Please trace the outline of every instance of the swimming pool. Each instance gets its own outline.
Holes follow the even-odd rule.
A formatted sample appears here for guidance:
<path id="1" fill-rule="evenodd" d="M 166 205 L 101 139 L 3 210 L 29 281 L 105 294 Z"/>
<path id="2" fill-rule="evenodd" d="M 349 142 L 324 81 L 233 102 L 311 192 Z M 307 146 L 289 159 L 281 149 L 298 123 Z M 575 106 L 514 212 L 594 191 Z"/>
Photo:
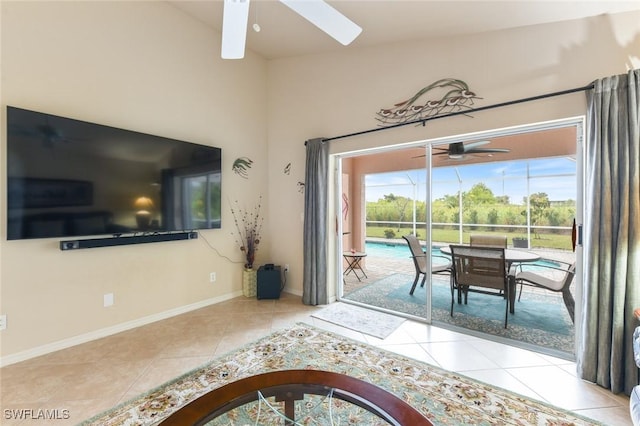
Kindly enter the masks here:
<path id="1" fill-rule="evenodd" d="M 365 251 L 369 256 L 376 257 L 380 257 L 398 259 L 411 259 L 411 253 L 407 244 L 399 242 L 378 242 L 366 241 L 365 246 Z M 537 260 L 539 261 L 529 263 L 530 266 L 541 266 L 562 267 L 562 264 L 547 260 Z M 443 254 L 437 246 L 432 248 L 431 253 L 436 256 L 443 256 Z M 432 261 L 436 264 L 440 263 L 444 260 L 436 258 Z"/>
<path id="2" fill-rule="evenodd" d="M 402 259 L 407 260 L 410 264 L 412 261 L 411 252 L 407 243 L 397 242 L 378 242 L 366 241 L 365 248 L 367 255 L 374 257 L 379 257 L 395 259 Z M 450 262 L 447 260 L 448 256 L 443 254 L 438 247 L 432 247 L 431 254 L 432 252 L 432 259 L 433 265 L 446 264 Z"/>
<path id="3" fill-rule="evenodd" d="M 365 244 L 365 251 L 369 256 L 402 259 L 411 259 L 411 253 L 408 244 L 404 243 L 394 243 L 392 242 L 388 243 L 367 241 Z M 438 247 L 434 247 L 432 250 L 432 255 L 442 255 Z"/>

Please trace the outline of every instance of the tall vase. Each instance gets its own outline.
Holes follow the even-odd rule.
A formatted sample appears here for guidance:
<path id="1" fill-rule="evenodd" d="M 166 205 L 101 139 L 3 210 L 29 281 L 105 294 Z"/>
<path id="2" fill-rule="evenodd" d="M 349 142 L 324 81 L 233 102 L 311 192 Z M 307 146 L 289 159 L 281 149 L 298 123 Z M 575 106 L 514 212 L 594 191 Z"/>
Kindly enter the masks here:
<path id="1" fill-rule="evenodd" d="M 256 297 L 257 291 L 257 271 L 251 268 L 244 268 L 242 276 L 243 280 L 243 295 L 246 297 Z"/>

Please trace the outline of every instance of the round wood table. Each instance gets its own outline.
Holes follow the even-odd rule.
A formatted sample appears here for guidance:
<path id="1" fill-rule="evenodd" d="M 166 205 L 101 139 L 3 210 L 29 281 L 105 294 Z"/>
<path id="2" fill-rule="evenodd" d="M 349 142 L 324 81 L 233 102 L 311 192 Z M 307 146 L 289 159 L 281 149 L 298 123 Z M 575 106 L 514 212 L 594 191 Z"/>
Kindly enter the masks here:
<path id="1" fill-rule="evenodd" d="M 203 425 L 220 415 L 243 405 L 260 399 L 259 393 L 265 397 L 274 396 L 277 401 L 285 401 L 285 425 L 295 425 L 294 408 L 295 401 L 304 400 L 305 394 L 325 395 L 329 393 L 334 397 L 356 405 L 383 419 L 390 425 L 433 426 L 432 422 L 405 401 L 391 393 L 377 386 L 359 379 L 338 373 L 318 370 L 280 370 L 256 375 L 244 378 L 210 391 L 179 409 L 161 422 L 159 426 L 180 425 Z"/>

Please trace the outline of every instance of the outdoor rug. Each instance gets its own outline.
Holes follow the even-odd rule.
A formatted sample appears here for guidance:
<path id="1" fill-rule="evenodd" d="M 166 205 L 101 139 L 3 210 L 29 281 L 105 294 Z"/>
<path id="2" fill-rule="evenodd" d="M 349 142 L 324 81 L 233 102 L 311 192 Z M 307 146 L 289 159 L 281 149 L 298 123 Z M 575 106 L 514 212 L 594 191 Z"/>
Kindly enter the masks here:
<path id="1" fill-rule="evenodd" d="M 405 400 L 431 420 L 436 425 L 566 425 L 601 425 L 574 414 L 424 363 L 414 360 L 304 324 L 300 323 L 291 328 L 275 333 L 217 359 L 145 394 L 86 421 L 85 425 L 155 425 L 180 407 L 211 390 L 246 377 L 271 371 L 293 369 L 312 369 L 338 372 L 375 384 Z M 350 404 L 339 405 L 335 399 L 331 410 L 325 405 L 329 402 L 326 397 L 317 403 L 298 403 L 296 418 L 300 425 L 329 425 L 328 413 L 333 412 L 335 424 L 379 425 L 372 415 Z M 261 413 L 267 417 L 258 418 L 258 402 L 252 402 L 220 417 L 213 424 L 238 425 L 266 425 L 283 424 L 274 414 L 263 409 Z"/>
<path id="2" fill-rule="evenodd" d="M 505 300 L 499 297 L 475 293 L 469 293 L 467 305 L 455 303 L 453 317 L 450 316 L 451 293 L 448 278 L 442 280 L 434 279 L 433 292 L 432 315 L 433 321 L 447 324 L 544 348 L 552 351 L 566 354 L 570 359 L 574 355 L 574 328 L 561 297 L 529 293 L 523 294 L 521 301 L 516 300 L 515 314 L 508 314 L 508 328 L 504 329 Z M 409 292 L 414 276 L 403 274 L 393 274 L 347 295 L 345 299 L 356 301 L 370 305 L 425 318 L 426 288 L 417 287 L 412 297 Z"/>
<path id="3" fill-rule="evenodd" d="M 372 310 L 353 305 L 337 302 L 329 305 L 318 312 L 312 314 L 313 317 L 357 331 L 382 339 L 386 338 L 402 324 L 406 320 L 398 316 Z"/>

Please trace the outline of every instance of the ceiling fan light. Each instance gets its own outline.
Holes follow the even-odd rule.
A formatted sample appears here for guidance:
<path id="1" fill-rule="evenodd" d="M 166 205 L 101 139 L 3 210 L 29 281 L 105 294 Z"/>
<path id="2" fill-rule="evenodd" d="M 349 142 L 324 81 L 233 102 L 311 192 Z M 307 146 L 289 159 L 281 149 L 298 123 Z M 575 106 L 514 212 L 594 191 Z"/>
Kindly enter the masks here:
<path id="1" fill-rule="evenodd" d="M 356 24 L 323 0 L 279 0 L 284 4 L 336 40 L 345 46 L 350 44 L 362 31 L 362 28 Z"/>
<path id="2" fill-rule="evenodd" d="M 241 59 L 244 57 L 250 0 L 225 0 L 223 8 L 222 46 L 221 51 L 221 57 L 224 59 Z"/>

